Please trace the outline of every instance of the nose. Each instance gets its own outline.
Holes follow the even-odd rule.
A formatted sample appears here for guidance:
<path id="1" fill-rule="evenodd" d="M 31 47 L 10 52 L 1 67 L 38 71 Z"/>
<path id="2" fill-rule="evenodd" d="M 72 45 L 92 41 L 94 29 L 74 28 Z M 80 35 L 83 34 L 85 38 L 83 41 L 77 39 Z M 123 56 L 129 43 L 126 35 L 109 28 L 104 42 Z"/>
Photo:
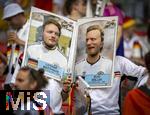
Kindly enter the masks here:
<path id="1" fill-rule="evenodd" d="M 52 37 L 56 37 L 56 36 L 55 32 L 52 32 L 51 36 L 52 34 Z"/>
<path id="2" fill-rule="evenodd" d="M 88 40 L 87 38 L 86 43 L 87 46 L 91 44 L 91 40 L 89 38 Z"/>

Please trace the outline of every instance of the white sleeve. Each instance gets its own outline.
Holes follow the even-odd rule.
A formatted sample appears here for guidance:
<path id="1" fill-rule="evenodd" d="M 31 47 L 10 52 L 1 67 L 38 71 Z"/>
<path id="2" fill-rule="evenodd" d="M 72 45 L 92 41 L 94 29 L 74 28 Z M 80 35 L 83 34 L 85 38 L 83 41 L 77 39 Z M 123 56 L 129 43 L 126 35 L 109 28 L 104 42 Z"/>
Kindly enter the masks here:
<path id="1" fill-rule="evenodd" d="M 147 69 L 141 66 L 139 66 L 135 64 L 128 59 L 124 57 L 118 56 L 116 56 L 116 63 L 118 63 L 122 74 L 124 74 L 129 76 L 138 77 L 142 77 L 140 76 L 144 75 L 145 69 Z"/>
<path id="2" fill-rule="evenodd" d="M 36 61 L 39 56 L 39 55 L 43 55 L 40 53 L 43 53 L 39 50 L 41 50 L 40 47 L 41 49 L 40 45 L 32 45 L 28 46 L 27 50 L 27 54 L 28 58 L 36 59 Z"/>

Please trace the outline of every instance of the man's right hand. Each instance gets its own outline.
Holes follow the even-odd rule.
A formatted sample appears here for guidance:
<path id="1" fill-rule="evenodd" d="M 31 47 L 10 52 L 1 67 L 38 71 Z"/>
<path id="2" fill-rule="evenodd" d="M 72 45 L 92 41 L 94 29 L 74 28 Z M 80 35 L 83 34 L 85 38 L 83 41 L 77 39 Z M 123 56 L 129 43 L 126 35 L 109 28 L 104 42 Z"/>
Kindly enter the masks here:
<path id="1" fill-rule="evenodd" d="M 10 42 L 14 43 L 14 42 L 20 45 L 24 46 L 25 44 L 25 42 L 20 39 L 19 39 L 18 35 L 14 32 L 9 32 L 8 35 L 8 42 Z"/>

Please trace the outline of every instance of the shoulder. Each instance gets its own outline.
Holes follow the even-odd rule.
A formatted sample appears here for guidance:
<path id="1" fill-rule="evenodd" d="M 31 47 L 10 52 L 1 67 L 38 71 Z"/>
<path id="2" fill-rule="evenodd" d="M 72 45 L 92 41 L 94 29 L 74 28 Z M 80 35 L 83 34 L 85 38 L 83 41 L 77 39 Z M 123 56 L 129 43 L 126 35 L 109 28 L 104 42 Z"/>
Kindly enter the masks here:
<path id="1" fill-rule="evenodd" d="M 66 57 L 64 53 L 58 48 L 57 47 L 57 50 L 62 56 Z"/>
<path id="2" fill-rule="evenodd" d="M 102 62 L 111 63 L 112 63 L 112 60 L 106 57 L 102 56 L 100 60 L 102 60 Z"/>
<path id="3" fill-rule="evenodd" d="M 114 63 L 116 67 L 121 68 L 119 69 L 123 68 L 127 68 L 128 66 L 133 67 L 134 63 L 132 62 L 128 59 L 122 56 L 116 56 L 115 59 L 115 63 Z"/>
<path id="4" fill-rule="evenodd" d="M 37 43 L 35 44 L 29 45 L 27 49 L 27 50 L 29 54 L 36 53 L 40 51 L 41 51 L 42 47 L 41 44 Z"/>
<path id="5" fill-rule="evenodd" d="M 83 59 L 81 60 L 77 62 L 76 62 L 75 66 L 75 70 L 77 73 L 77 75 L 82 75 L 82 73 L 85 69 L 87 64 L 86 63 L 86 59 Z"/>
<path id="6" fill-rule="evenodd" d="M 122 63 L 125 63 L 129 61 L 130 61 L 130 60 L 122 56 L 116 56 L 115 59 L 115 63 L 120 63 L 118 62 Z"/>
<path id="7" fill-rule="evenodd" d="M 121 60 L 125 57 L 120 56 L 115 56 L 115 61 Z"/>
<path id="8" fill-rule="evenodd" d="M 82 59 L 78 61 L 77 60 L 76 65 L 81 65 L 86 62 L 86 59 Z"/>
<path id="9" fill-rule="evenodd" d="M 34 43 L 28 46 L 28 49 L 32 49 L 41 48 L 41 43 L 37 42 Z"/>
<path id="10" fill-rule="evenodd" d="M 85 66 L 86 60 L 87 59 L 83 59 L 81 60 L 77 62 L 76 61 L 75 68 L 78 69 L 83 68 Z"/>
<path id="11" fill-rule="evenodd" d="M 56 49 L 58 56 L 60 56 L 62 58 L 67 59 L 66 55 L 58 48 Z"/>

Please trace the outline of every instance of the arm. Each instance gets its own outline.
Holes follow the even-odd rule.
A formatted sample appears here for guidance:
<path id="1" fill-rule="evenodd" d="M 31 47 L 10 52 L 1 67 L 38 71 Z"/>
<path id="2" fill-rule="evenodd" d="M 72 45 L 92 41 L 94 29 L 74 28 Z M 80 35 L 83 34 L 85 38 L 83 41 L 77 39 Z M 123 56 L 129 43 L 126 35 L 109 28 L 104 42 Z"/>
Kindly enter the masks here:
<path id="1" fill-rule="evenodd" d="M 15 32 L 9 32 L 8 37 L 8 41 L 12 41 L 22 46 L 26 45 L 25 44 L 25 41 L 21 40 Z"/>
<path id="2" fill-rule="evenodd" d="M 119 66 L 122 74 L 124 74 L 128 76 L 137 77 L 138 79 L 138 80 L 135 86 L 136 87 L 140 86 L 140 85 L 145 83 L 145 79 L 147 79 L 147 69 L 145 67 L 139 66 L 135 64 L 126 58 L 120 56 L 116 56 L 117 61 L 115 62 L 118 63 Z"/>
<path id="3" fill-rule="evenodd" d="M 117 56 L 116 57 L 116 63 L 118 63 L 122 73 L 128 75 L 128 76 L 139 77 L 143 76 L 146 72 L 147 72 L 145 67 L 139 66 L 135 64 L 126 58 L 125 57 Z"/>
<path id="4" fill-rule="evenodd" d="M 23 40 L 17 39 L 17 42 L 16 43 L 22 46 L 25 46 L 25 42 Z"/>
<path id="5" fill-rule="evenodd" d="M 66 101 L 69 96 L 69 93 L 72 81 L 71 77 L 67 77 L 67 79 L 63 81 L 63 88 L 61 92 L 61 94 L 63 102 Z"/>
<path id="6" fill-rule="evenodd" d="M 62 89 L 61 94 L 63 102 L 66 101 L 69 96 L 69 91 L 65 91 L 63 90 Z"/>

